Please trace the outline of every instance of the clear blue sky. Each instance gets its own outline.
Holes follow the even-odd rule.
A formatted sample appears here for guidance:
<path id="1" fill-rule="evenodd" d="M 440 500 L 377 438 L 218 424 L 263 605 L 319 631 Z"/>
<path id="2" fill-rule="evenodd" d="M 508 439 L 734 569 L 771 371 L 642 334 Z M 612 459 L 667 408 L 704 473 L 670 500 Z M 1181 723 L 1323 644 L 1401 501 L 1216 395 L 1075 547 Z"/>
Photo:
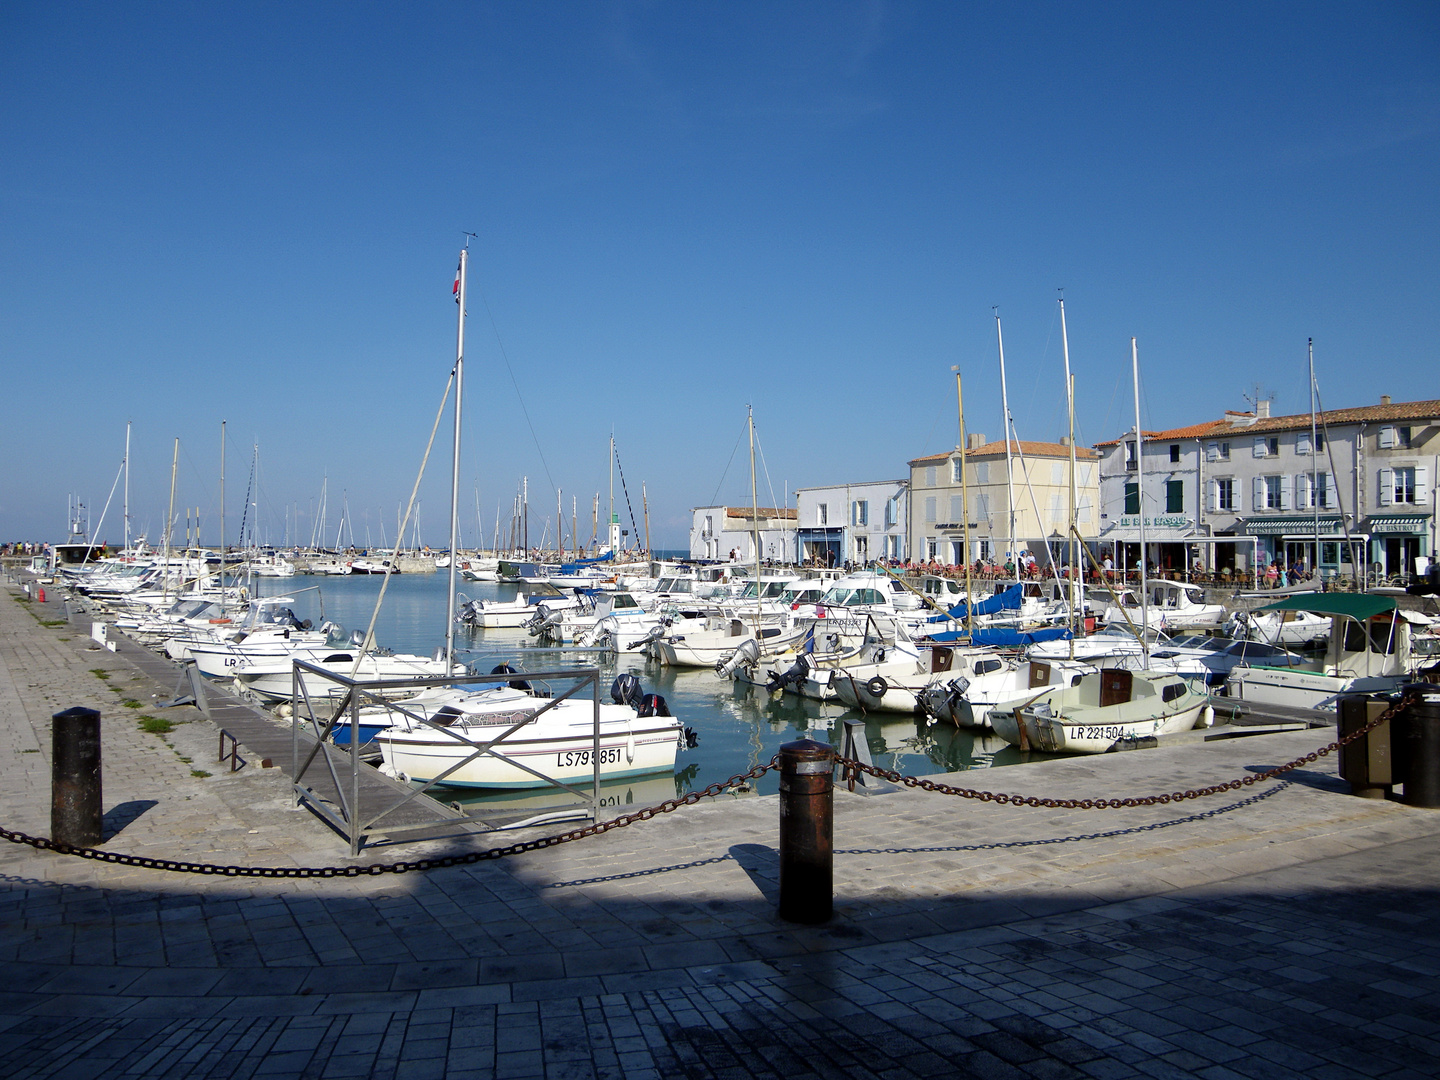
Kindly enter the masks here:
<path id="1" fill-rule="evenodd" d="M 1082 441 L 1110 439 L 1130 424 L 1129 337 L 1138 336 L 1147 427 L 1212 419 L 1262 386 L 1281 412 L 1306 411 L 1305 338 L 1312 336 L 1325 405 L 1439 397 L 1440 6 L 1416 4 L 553 3 L 549 4 L 0 4 L 0 369 L 4 397 L 0 537 L 62 539 L 67 493 L 83 497 L 97 521 L 133 421 L 131 518 L 154 538 L 163 530 L 173 439 L 182 441 L 177 506 L 202 507 L 208 542 L 216 542 L 220 422 L 228 421 L 227 523 L 233 534 L 256 441 L 265 534 L 306 539 L 323 477 L 375 542 L 409 492 L 454 354 L 452 282 L 462 230 L 473 231 L 462 520 L 472 541 L 477 486 L 486 530 L 528 474 L 535 536 L 556 498 L 607 492 L 607 439 L 613 427 L 638 517 L 640 481 L 648 485 L 654 546 L 683 546 L 692 505 L 750 501 L 744 446 L 731 458 L 752 402 L 774 499 L 797 487 L 904 476 L 906 459 L 955 444 L 951 364 L 963 367 L 969 428 L 998 438 L 1000 421 L 993 304 L 1004 320 L 1012 409 L 1021 438 L 1056 440 L 1065 430 L 1056 289 L 1064 286 Z M 441 435 L 422 496 L 422 540 L 443 544 L 448 510 L 449 435 Z M 118 506 L 102 532 L 118 539 Z"/>

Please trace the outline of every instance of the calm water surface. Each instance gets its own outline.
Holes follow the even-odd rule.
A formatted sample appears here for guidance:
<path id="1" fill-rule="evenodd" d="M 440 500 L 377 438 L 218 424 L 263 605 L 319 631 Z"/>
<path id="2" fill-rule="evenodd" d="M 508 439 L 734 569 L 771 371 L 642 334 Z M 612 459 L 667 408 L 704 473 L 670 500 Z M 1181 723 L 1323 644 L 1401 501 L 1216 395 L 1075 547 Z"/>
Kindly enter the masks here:
<path id="1" fill-rule="evenodd" d="M 865 716 L 838 706 L 738 687 L 708 670 L 674 669 L 628 655 L 600 663 L 605 693 L 617 672 L 630 671 L 640 679 L 645 691 L 663 695 L 674 715 L 700 736 L 697 747 L 678 754 L 675 776 L 619 781 L 606 787 L 606 799 L 613 804 L 643 806 L 722 780 L 769 760 L 783 743 L 803 737 L 840 744 L 844 719 L 863 719 L 874 763 L 917 776 L 1033 761 L 992 734 L 961 730 L 895 714 Z M 393 651 L 430 655 L 444 643 L 447 573 L 393 575 L 376 622 L 376 640 Z M 354 631 L 368 626 L 384 578 L 376 576 L 325 577 L 299 576 L 287 579 L 256 579 L 259 595 L 291 595 L 297 615 L 319 623 L 324 617 Z M 536 647 L 525 630 L 470 630 L 456 625 L 456 655 L 485 671 L 504 660 L 525 671 L 550 671 L 594 665 L 595 653 Z M 457 590 L 470 598 L 512 600 L 519 586 L 458 581 Z M 453 790 L 444 794 L 464 800 L 544 805 L 556 796 L 524 793 L 478 797 Z M 778 774 L 768 773 L 755 784 L 762 794 L 778 790 Z"/>

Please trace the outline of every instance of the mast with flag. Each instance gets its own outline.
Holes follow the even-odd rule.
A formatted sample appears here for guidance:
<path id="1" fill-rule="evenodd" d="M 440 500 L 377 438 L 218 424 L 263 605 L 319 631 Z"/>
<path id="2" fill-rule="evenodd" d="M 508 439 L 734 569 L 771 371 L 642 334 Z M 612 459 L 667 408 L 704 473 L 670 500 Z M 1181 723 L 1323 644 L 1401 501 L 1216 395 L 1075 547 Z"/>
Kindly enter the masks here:
<path id="1" fill-rule="evenodd" d="M 468 250 L 468 233 L 466 246 L 462 248 L 452 290 L 457 307 L 457 348 L 454 373 L 455 377 L 454 438 L 452 470 L 452 498 L 450 526 L 447 611 L 445 649 L 447 669 L 454 666 L 454 637 L 456 594 L 456 574 L 459 561 L 457 549 L 458 540 L 459 482 L 461 431 L 461 399 L 463 384 L 463 368 L 465 313 L 465 279 Z"/>

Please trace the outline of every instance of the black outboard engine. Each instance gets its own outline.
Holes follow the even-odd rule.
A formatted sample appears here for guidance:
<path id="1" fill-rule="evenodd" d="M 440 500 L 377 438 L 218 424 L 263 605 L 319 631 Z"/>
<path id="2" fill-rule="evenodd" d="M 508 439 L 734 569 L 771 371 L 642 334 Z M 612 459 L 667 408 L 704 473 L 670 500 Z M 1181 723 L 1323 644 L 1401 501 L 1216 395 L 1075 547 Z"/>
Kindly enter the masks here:
<path id="1" fill-rule="evenodd" d="M 502 663 L 491 669 L 490 675 L 501 675 L 518 674 L 517 670 L 508 663 Z M 507 683 L 510 688 L 526 692 L 532 691 L 532 685 L 524 679 L 512 679 Z"/>
<path id="2" fill-rule="evenodd" d="M 772 693 L 777 690 L 782 690 L 793 686 L 797 686 L 807 678 L 809 669 L 803 656 L 783 673 L 769 672 L 770 678 L 765 687 L 766 691 Z"/>
<path id="3" fill-rule="evenodd" d="M 647 717 L 671 717 L 672 715 L 663 696 L 652 694 L 643 695 L 637 708 L 637 716 L 642 718 Z"/>
<path id="4" fill-rule="evenodd" d="M 637 677 L 627 672 L 617 676 L 612 685 L 611 692 L 612 701 L 618 705 L 623 705 L 638 709 L 643 697 L 643 690 Z"/>

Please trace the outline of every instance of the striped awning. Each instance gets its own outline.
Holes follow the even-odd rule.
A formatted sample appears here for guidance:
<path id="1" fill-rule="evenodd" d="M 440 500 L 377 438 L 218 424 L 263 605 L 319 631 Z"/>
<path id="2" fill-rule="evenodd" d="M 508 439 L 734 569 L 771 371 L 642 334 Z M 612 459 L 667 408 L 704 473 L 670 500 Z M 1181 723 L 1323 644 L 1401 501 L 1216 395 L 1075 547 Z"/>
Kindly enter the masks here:
<path id="1" fill-rule="evenodd" d="M 1313 536 L 1317 531 L 1317 521 L 1315 517 L 1294 515 L 1282 517 L 1268 517 L 1248 519 L 1245 523 L 1247 535 L 1264 536 L 1292 535 L 1301 536 Z M 1322 534 L 1334 534 L 1343 530 L 1340 516 L 1321 516 L 1318 520 L 1318 531 Z"/>
<path id="2" fill-rule="evenodd" d="M 1369 531 L 1373 533 L 1382 533 L 1423 534 L 1430 531 L 1430 516 L 1423 514 L 1399 515 L 1385 517 L 1370 517 L 1368 524 Z"/>

